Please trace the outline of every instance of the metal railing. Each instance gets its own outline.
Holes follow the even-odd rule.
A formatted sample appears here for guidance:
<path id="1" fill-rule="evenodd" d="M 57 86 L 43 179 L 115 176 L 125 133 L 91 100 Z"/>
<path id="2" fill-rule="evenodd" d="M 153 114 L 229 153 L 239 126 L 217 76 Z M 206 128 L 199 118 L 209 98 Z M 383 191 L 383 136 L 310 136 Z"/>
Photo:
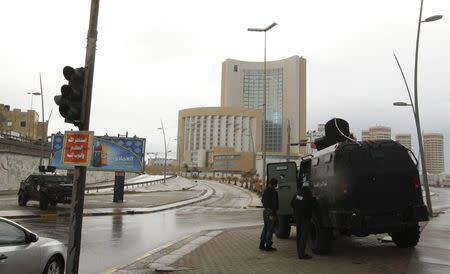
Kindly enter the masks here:
<path id="1" fill-rule="evenodd" d="M 125 189 L 137 187 L 141 186 L 142 187 L 146 185 L 153 185 L 158 184 L 164 182 L 164 178 L 162 178 L 160 179 L 142 182 L 130 183 L 124 185 Z M 109 185 L 91 186 L 85 188 L 85 192 L 88 193 L 95 190 L 95 192 L 99 192 L 100 189 L 112 189 L 114 188 L 114 184 Z M 173 176 L 168 176 L 167 175 L 166 180 L 171 179 L 177 177 L 177 175 L 171 175 Z"/>

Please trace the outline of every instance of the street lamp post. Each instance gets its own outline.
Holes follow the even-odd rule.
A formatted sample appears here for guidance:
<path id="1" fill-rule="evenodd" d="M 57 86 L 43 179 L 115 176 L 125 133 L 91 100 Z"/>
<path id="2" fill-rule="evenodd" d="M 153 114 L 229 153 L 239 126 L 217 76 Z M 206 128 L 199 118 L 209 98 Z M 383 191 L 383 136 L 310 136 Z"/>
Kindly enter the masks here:
<path id="1" fill-rule="evenodd" d="M 248 28 L 248 31 L 255 32 L 264 32 L 264 76 L 263 101 L 262 134 L 262 151 L 263 169 L 262 180 L 265 188 L 267 184 L 265 180 L 266 180 L 265 176 L 266 170 L 266 138 L 265 134 L 266 114 L 266 73 L 267 75 L 266 68 L 266 35 L 267 31 L 268 31 L 277 25 L 275 22 L 263 29 L 257 28 Z"/>
<path id="2" fill-rule="evenodd" d="M 44 107 L 43 94 L 42 83 L 41 74 L 39 74 L 40 84 L 40 89 L 42 112 L 42 126 L 41 147 L 40 162 L 40 166 L 42 166 L 43 162 L 44 141 L 46 141 L 46 132 L 44 114 Z"/>
<path id="3" fill-rule="evenodd" d="M 426 22 L 431 22 L 439 20 L 444 16 L 440 15 L 435 15 L 422 20 L 423 0 L 421 0 L 416 41 L 415 56 L 414 79 L 414 104 L 412 101 L 411 95 L 404 75 L 401 67 L 396 56 L 394 55 L 403 77 L 410 99 L 411 103 L 409 104 L 402 102 L 395 102 L 394 105 L 397 106 L 411 106 L 412 108 L 415 120 L 421 161 L 423 181 L 424 186 L 426 195 L 426 199 L 428 210 L 429 216 L 432 217 L 433 213 L 430 194 L 424 153 L 422 135 L 421 131 L 419 111 L 418 92 L 417 78 L 418 72 L 418 57 L 420 32 L 421 28 L 421 23 Z"/>
<path id="4" fill-rule="evenodd" d="M 163 181 L 165 185 L 166 183 L 166 175 L 167 159 L 167 146 L 166 141 L 165 132 L 162 120 L 161 121 L 161 127 L 157 129 L 160 130 L 162 130 L 163 134 L 164 142 L 164 151 L 165 155 L 164 162 L 164 179 Z"/>
<path id="5" fill-rule="evenodd" d="M 31 99 L 30 108 L 31 112 L 33 109 L 33 96 L 37 95 L 36 96 L 41 95 L 41 93 L 37 92 L 27 92 L 28 95 L 31 95 Z M 28 129 L 29 138 L 32 139 L 32 134 L 33 136 L 32 132 L 31 127 L 32 129 L 31 125 L 32 125 L 34 121 L 28 121 L 29 123 L 29 131 Z"/>
<path id="6" fill-rule="evenodd" d="M 31 95 L 31 101 L 30 110 L 32 110 L 33 99 L 33 95 L 40 95 L 41 97 L 41 101 L 42 121 L 42 126 L 41 141 L 41 145 L 40 160 L 39 165 L 42 166 L 43 162 L 44 140 L 45 142 L 47 138 L 46 137 L 45 123 L 44 112 L 44 105 L 43 94 L 42 83 L 41 74 L 39 74 L 40 86 L 40 92 L 28 92 L 26 93 Z M 30 130 L 29 131 L 31 131 L 31 124 L 33 123 L 30 123 L 29 128 L 30 126 Z M 30 133 L 30 140 L 32 135 L 30 132 Z"/>
<path id="7" fill-rule="evenodd" d="M 419 111 L 418 94 L 417 76 L 418 72 L 418 59 L 419 41 L 421 25 L 422 22 L 430 22 L 438 20 L 442 18 L 442 15 L 435 15 L 428 18 L 422 21 L 422 16 L 423 0 L 421 0 L 420 12 L 419 17 L 417 34 L 416 43 L 415 60 L 414 79 L 414 103 L 416 126 L 417 131 L 420 153 L 421 157 L 422 173 L 424 183 L 429 214 L 432 217 L 433 213 L 430 194 L 426 167 L 422 136 L 421 131 Z"/>

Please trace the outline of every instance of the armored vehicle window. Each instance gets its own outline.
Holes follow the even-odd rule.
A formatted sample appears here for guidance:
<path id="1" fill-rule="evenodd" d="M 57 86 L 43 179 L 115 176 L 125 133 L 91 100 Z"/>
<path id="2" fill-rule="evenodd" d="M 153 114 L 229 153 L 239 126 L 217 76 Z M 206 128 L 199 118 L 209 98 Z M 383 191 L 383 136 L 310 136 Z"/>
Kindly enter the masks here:
<path id="1" fill-rule="evenodd" d="M 67 177 L 63 176 L 47 176 L 45 179 L 46 182 L 55 183 L 66 183 L 67 181 Z"/>

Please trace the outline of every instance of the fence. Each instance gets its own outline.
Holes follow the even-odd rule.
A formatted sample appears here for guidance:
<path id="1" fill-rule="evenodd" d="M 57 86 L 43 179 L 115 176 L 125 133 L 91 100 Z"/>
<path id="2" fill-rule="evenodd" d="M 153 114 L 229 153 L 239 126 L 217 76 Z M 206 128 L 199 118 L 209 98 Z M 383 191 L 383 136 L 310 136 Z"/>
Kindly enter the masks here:
<path id="1" fill-rule="evenodd" d="M 133 183 L 126 184 L 124 185 L 125 189 L 128 189 L 130 187 L 132 188 L 141 186 L 158 184 L 164 181 L 164 178 L 159 179 L 150 181 Z M 91 191 L 95 190 L 95 192 L 97 192 L 101 189 L 107 189 L 114 188 L 114 184 L 109 185 L 94 186 L 86 187 L 85 189 L 86 193 L 89 193 Z M 166 177 L 165 180 L 171 179 L 177 177 L 177 175 L 171 175 L 173 176 Z"/>

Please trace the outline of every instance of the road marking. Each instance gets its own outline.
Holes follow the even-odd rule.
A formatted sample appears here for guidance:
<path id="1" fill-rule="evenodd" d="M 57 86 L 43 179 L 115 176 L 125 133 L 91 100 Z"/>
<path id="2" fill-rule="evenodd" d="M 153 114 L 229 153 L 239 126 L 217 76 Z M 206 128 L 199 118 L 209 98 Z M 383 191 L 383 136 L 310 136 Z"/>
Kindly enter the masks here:
<path id="1" fill-rule="evenodd" d="M 205 244 L 209 241 L 223 232 L 222 230 L 216 230 L 208 233 L 204 235 L 199 236 L 188 243 L 166 255 L 162 256 L 152 263 L 148 264 L 149 267 L 158 271 L 158 269 L 166 269 L 170 265 L 174 263 L 186 255 L 192 252 L 200 246 Z"/>

